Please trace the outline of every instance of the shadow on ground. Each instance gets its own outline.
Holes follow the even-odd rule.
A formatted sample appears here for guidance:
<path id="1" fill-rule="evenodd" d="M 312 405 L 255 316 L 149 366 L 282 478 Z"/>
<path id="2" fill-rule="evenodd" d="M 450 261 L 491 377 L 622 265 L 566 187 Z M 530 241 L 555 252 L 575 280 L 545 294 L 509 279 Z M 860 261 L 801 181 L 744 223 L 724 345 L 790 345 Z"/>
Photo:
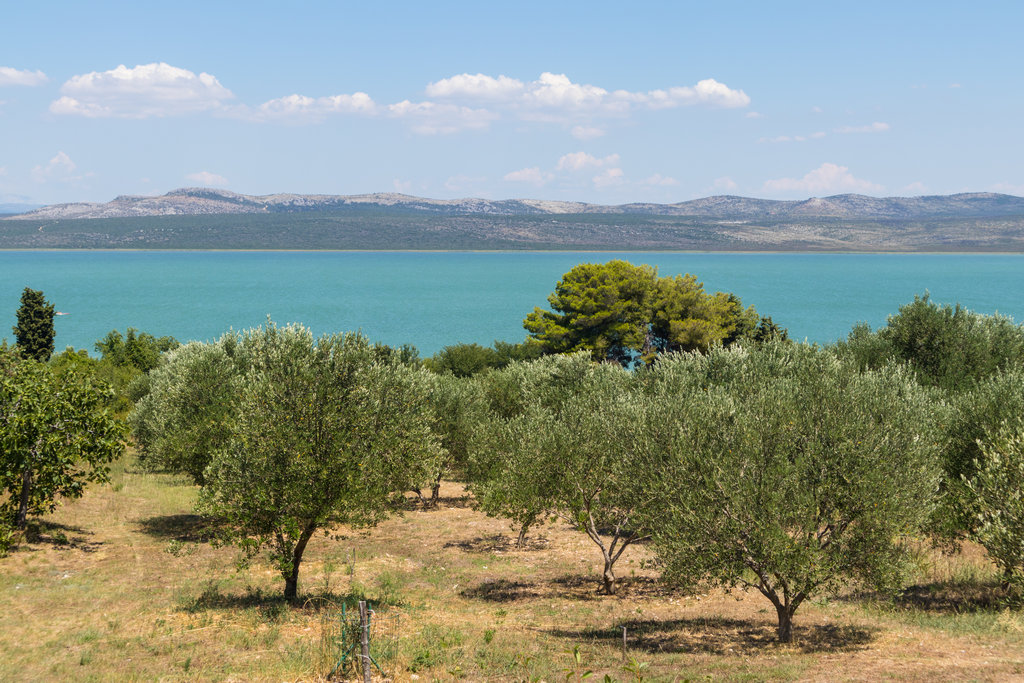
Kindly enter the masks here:
<path id="1" fill-rule="evenodd" d="M 196 514 L 174 514 L 170 515 L 160 515 L 138 520 L 138 524 L 141 532 L 156 538 L 196 543 L 207 542 L 212 539 L 219 526 L 216 520 Z"/>
<path id="2" fill-rule="evenodd" d="M 1010 595 L 1006 587 L 995 581 L 960 582 L 952 581 L 920 584 L 907 587 L 894 597 L 890 597 L 868 592 L 857 592 L 837 599 L 854 602 L 871 601 L 878 605 L 899 610 L 916 611 L 937 614 L 957 614 L 994 611 L 1004 608 Z"/>
<path id="3" fill-rule="evenodd" d="M 499 603 L 512 602 L 524 599 L 541 597 L 542 593 L 538 591 L 536 583 L 521 581 L 512 581 L 504 579 L 488 579 L 476 586 L 464 589 L 461 593 L 463 597 Z"/>
<path id="4" fill-rule="evenodd" d="M 601 641 L 621 646 L 625 626 L 628 649 L 648 653 L 668 652 L 714 654 L 756 654 L 768 649 L 779 647 L 775 626 L 769 623 L 719 617 L 704 618 L 621 621 L 609 629 L 549 630 L 548 634 L 576 642 L 584 640 Z M 800 626 L 798 622 L 794 625 L 794 639 L 791 646 L 805 653 L 830 652 L 847 652 L 865 649 L 878 630 L 846 625 L 822 625 Z"/>
<path id="5" fill-rule="evenodd" d="M 102 546 L 104 542 L 91 540 L 93 533 L 77 526 L 62 524 L 46 520 L 35 519 L 28 522 L 25 537 L 26 542 L 30 544 L 50 545 L 56 548 L 74 549 L 89 553 L 94 552 Z"/>
<path id="6" fill-rule="evenodd" d="M 357 610 L 359 600 L 366 600 L 373 609 L 402 605 L 401 601 L 376 600 L 359 592 L 338 593 L 332 590 L 301 592 L 297 600 L 291 601 L 284 598 L 283 591 L 284 583 L 281 581 L 281 590 L 265 590 L 259 587 L 247 586 L 243 592 L 223 592 L 218 582 L 211 580 L 204 583 L 196 595 L 181 598 L 178 602 L 179 609 L 184 612 L 195 613 L 218 610 L 229 611 L 255 609 L 266 617 L 273 617 L 286 609 L 299 609 L 311 612 L 342 611 L 343 607 L 348 611 Z"/>
<path id="7" fill-rule="evenodd" d="M 464 540 L 446 542 L 443 547 L 448 548 L 458 548 L 467 552 L 488 553 L 521 552 L 545 550 L 549 547 L 549 540 L 542 536 L 528 536 L 522 547 L 516 547 L 515 536 L 508 534 L 495 534 Z"/>
<path id="8" fill-rule="evenodd" d="M 466 588 L 460 593 L 463 597 L 498 603 L 537 598 L 559 598 L 586 601 L 610 597 L 602 594 L 603 584 L 599 576 L 592 574 L 587 575 L 573 574 L 555 578 L 545 582 L 500 579 L 486 579 L 477 585 Z M 618 580 L 615 597 L 653 597 L 669 595 L 670 591 L 661 582 L 649 577 L 626 577 Z"/>

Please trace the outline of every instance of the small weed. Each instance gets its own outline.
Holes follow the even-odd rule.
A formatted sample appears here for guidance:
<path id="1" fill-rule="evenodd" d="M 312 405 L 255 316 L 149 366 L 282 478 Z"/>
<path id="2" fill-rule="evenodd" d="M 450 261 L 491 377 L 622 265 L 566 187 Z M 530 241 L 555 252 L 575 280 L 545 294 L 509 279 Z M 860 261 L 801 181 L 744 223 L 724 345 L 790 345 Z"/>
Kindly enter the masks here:
<path id="1" fill-rule="evenodd" d="M 376 603 L 383 605 L 401 605 L 403 601 L 401 596 L 401 592 L 407 582 L 407 578 L 403 575 L 398 575 L 391 572 L 385 571 L 378 576 L 376 580 L 377 588 L 377 596 Z"/>
<path id="2" fill-rule="evenodd" d="M 637 683 L 643 683 L 646 679 L 646 674 L 649 669 L 649 663 L 639 661 L 634 657 L 623 667 L 623 671 L 630 674 Z"/>
<path id="3" fill-rule="evenodd" d="M 483 639 L 486 644 L 490 644 L 492 642 L 495 635 L 495 629 L 491 628 L 484 630 Z"/>
<path id="4" fill-rule="evenodd" d="M 579 683 L 593 675 L 591 670 L 584 671 L 585 666 L 583 662 L 583 656 L 578 644 L 570 651 L 565 652 L 570 658 L 570 664 L 563 671 L 566 681 L 573 681 Z"/>
<path id="5" fill-rule="evenodd" d="M 169 541 L 164 552 L 176 557 L 190 556 L 198 549 L 196 544 L 185 543 L 174 538 L 173 540 Z"/>

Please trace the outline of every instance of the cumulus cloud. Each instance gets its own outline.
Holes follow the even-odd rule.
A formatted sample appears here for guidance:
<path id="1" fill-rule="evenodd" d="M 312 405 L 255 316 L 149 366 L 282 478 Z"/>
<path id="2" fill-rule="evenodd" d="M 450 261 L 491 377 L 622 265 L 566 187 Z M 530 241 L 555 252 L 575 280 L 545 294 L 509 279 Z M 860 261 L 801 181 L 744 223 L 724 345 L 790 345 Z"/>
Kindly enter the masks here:
<path id="1" fill-rule="evenodd" d="M 901 193 L 908 195 L 913 195 L 918 196 L 926 194 L 928 190 L 925 184 L 919 181 L 915 181 L 902 188 Z"/>
<path id="2" fill-rule="evenodd" d="M 121 65 L 109 71 L 88 73 L 74 76 L 62 85 L 60 98 L 51 103 L 50 111 L 57 114 L 93 117 L 146 118 L 184 115 L 223 109 L 235 96 L 213 76 L 204 72 L 199 74 L 160 62 L 142 65 L 131 68 Z"/>
<path id="3" fill-rule="evenodd" d="M 504 180 L 512 182 L 521 182 L 541 186 L 553 179 L 553 173 L 542 171 L 540 168 L 535 166 L 514 171 L 509 173 L 504 176 Z"/>
<path id="4" fill-rule="evenodd" d="M 622 184 L 624 181 L 624 171 L 620 168 L 616 167 L 607 169 L 592 179 L 595 186 L 599 188 Z"/>
<path id="5" fill-rule="evenodd" d="M 11 67 L 0 66 L 0 86 L 12 86 L 16 85 L 29 86 L 35 86 L 40 85 L 48 81 L 48 77 L 41 71 L 18 70 Z"/>
<path id="6" fill-rule="evenodd" d="M 43 183 L 53 181 L 67 182 L 80 179 L 83 176 L 74 176 L 77 166 L 65 152 L 59 151 L 48 163 L 34 166 L 31 172 L 32 179 L 36 182 Z"/>
<path id="7" fill-rule="evenodd" d="M 662 109 L 702 104 L 715 107 L 731 108 L 749 106 L 750 98 L 741 90 L 733 89 L 713 79 L 705 79 L 692 86 L 678 86 L 647 91 L 609 90 L 596 85 L 573 82 L 567 75 L 544 72 L 535 81 L 525 82 L 502 75 L 496 78 L 483 74 L 461 74 L 428 84 L 426 92 L 429 97 L 456 102 L 484 102 L 514 111 L 525 120 L 559 120 L 573 116 L 621 115 L 637 108 Z M 586 126 L 576 126 L 584 133 L 589 132 Z"/>
<path id="8" fill-rule="evenodd" d="M 607 132 L 601 127 L 576 125 L 572 128 L 570 132 L 573 137 L 579 140 L 589 140 L 604 136 Z"/>
<path id="9" fill-rule="evenodd" d="M 207 171 L 201 171 L 185 175 L 185 179 L 203 186 L 223 187 L 228 185 L 228 181 L 224 176 Z"/>
<path id="10" fill-rule="evenodd" d="M 812 170 L 801 178 L 783 178 L 765 181 L 763 188 L 765 192 L 776 194 L 784 194 L 801 193 L 814 195 L 821 194 L 831 194 L 847 192 L 881 192 L 884 188 L 880 185 L 853 176 L 847 167 L 825 162 L 816 169 Z"/>
<path id="11" fill-rule="evenodd" d="M 474 75 L 465 73 L 428 84 L 425 91 L 428 97 L 443 98 L 461 98 L 473 100 L 507 100 L 523 92 L 526 86 L 522 81 L 501 75 L 496 78 L 480 73 Z"/>
<path id="12" fill-rule="evenodd" d="M 885 132 L 890 130 L 890 125 L 883 122 L 874 122 L 870 124 L 858 126 L 845 126 L 834 129 L 834 132 L 842 134 L 861 133 L 870 133 Z"/>
<path id="13" fill-rule="evenodd" d="M 578 171 L 590 168 L 601 168 L 618 164 L 620 158 L 618 154 L 613 154 L 603 158 L 598 158 L 584 152 L 576 152 L 564 155 L 560 158 L 556 166 L 556 170 L 561 171 Z"/>
<path id="14" fill-rule="evenodd" d="M 453 133 L 463 130 L 478 130 L 488 128 L 498 115 L 486 109 L 427 101 L 415 102 L 406 100 L 387 106 L 388 114 L 394 118 L 407 120 L 414 132 L 428 135 Z"/>
<path id="15" fill-rule="evenodd" d="M 265 120 L 321 120 L 330 114 L 374 114 L 377 106 L 368 94 L 361 92 L 350 94 L 342 94 L 315 98 L 294 94 L 265 102 L 257 107 L 254 113 L 255 118 Z"/>
<path id="16" fill-rule="evenodd" d="M 1002 182 L 994 185 L 991 189 L 995 192 L 1024 197 L 1024 184 L 1018 184 Z"/>
<path id="17" fill-rule="evenodd" d="M 448 177 L 443 186 L 448 190 L 454 192 L 461 192 L 474 191 L 487 181 L 487 177 L 479 176 L 457 175 Z"/>
<path id="18" fill-rule="evenodd" d="M 738 186 L 736 182 L 729 177 L 725 176 L 726 177 L 721 177 L 714 180 L 711 188 L 716 191 L 723 191 L 730 192 L 736 190 Z"/>
<path id="19" fill-rule="evenodd" d="M 826 136 L 825 132 L 818 131 L 805 135 L 783 135 L 772 137 L 763 137 L 758 140 L 759 143 L 773 143 L 796 142 L 802 142 L 814 139 L 819 139 Z"/>
<path id="20" fill-rule="evenodd" d="M 649 186 L 656 187 L 660 186 L 665 187 L 678 185 L 678 181 L 671 177 L 664 176 L 658 173 L 656 173 L 640 181 L 639 184 Z"/>

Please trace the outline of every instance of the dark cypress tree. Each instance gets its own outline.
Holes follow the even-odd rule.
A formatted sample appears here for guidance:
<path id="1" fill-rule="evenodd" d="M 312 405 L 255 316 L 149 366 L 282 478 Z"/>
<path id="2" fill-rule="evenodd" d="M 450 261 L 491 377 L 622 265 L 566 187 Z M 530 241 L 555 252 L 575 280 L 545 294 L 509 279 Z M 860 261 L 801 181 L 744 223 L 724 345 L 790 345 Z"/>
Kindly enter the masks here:
<path id="1" fill-rule="evenodd" d="M 13 329 L 16 340 L 16 345 L 22 356 L 44 362 L 48 360 L 54 351 L 54 305 L 47 302 L 43 293 L 26 287 L 21 298 L 21 305 L 17 312 L 17 324 Z"/>

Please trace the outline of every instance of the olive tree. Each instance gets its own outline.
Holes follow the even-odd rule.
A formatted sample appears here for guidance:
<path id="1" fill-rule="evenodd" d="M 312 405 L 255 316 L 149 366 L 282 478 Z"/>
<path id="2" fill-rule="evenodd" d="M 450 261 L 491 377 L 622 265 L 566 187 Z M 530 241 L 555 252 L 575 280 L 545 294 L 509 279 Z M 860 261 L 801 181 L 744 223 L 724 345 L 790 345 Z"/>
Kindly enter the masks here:
<path id="1" fill-rule="evenodd" d="M 37 361 L 19 359 L 5 349 L 0 349 L 0 492 L 0 527 L 25 531 L 28 516 L 53 511 L 60 498 L 75 498 L 81 496 L 88 482 L 103 482 L 109 478 L 107 464 L 124 452 L 124 428 L 105 410 L 109 390 L 86 373 L 74 370 L 59 372 Z M 9 532 L 0 535 L 0 546 L 6 546 L 10 538 Z"/>
<path id="2" fill-rule="evenodd" d="M 629 388 L 631 376 L 616 364 L 596 364 L 585 354 L 552 357 L 518 368 L 525 394 L 523 410 L 505 419 L 495 415 L 486 446 L 493 461 L 489 479 L 476 486 L 482 497 L 481 506 L 493 514 L 517 517 L 526 524 L 536 515 L 543 514 L 560 518 L 588 536 L 602 554 L 604 593 L 613 594 L 617 583 L 613 567 L 625 549 L 645 536 L 634 522 L 634 511 L 643 501 L 624 485 L 629 481 L 639 432 L 645 426 Z"/>
<path id="3" fill-rule="evenodd" d="M 270 323 L 266 327 L 244 333 L 239 343 L 248 365 L 236 391 L 236 410 L 227 444 L 213 451 L 198 509 L 225 520 L 224 541 L 235 543 L 251 556 L 266 548 L 285 580 L 284 597 L 295 600 L 302 555 L 313 534 L 331 524 L 373 525 L 392 511 L 392 496 L 415 487 L 431 470 L 439 449 L 431 430 L 427 401 L 430 389 L 428 371 L 410 367 L 393 354 L 381 354 L 360 334 L 326 336 L 315 340 L 308 329 L 297 325 L 279 328 Z"/>
<path id="4" fill-rule="evenodd" d="M 247 355 L 236 334 L 228 333 L 215 343 L 191 342 L 168 353 L 163 363 L 150 371 L 148 394 L 139 400 L 129 418 L 142 463 L 149 468 L 187 474 L 198 484 L 203 484 L 206 469 L 214 451 L 224 447 L 232 435 L 234 419 L 237 413 L 237 397 L 243 376 L 247 368 Z"/>
<path id="5" fill-rule="evenodd" d="M 428 482 L 431 491 L 429 505 L 437 505 L 442 478 L 453 473 L 464 476 L 468 473 L 471 446 L 475 431 L 483 418 L 484 410 L 483 398 L 478 384 L 468 377 L 460 377 L 454 374 L 443 374 L 430 377 L 430 390 L 428 403 L 431 411 L 431 427 L 441 446 L 440 456 L 435 460 L 435 467 Z"/>
<path id="6" fill-rule="evenodd" d="M 944 475 L 939 496 L 940 506 L 936 509 L 931 529 L 941 539 L 953 545 L 976 531 L 980 523 L 977 492 L 966 486 L 986 464 L 988 456 L 984 448 L 1000 431 L 1024 430 L 1024 369 L 1017 367 L 995 373 L 979 380 L 971 389 L 950 395 L 951 415 L 944 422 L 945 436 L 942 461 Z"/>
<path id="7" fill-rule="evenodd" d="M 967 490 L 973 495 L 977 526 L 972 536 L 985 547 L 989 555 L 1010 582 L 1024 588 L 1024 436 L 1018 424 L 1016 430 L 1005 426 L 983 441 L 981 447 L 984 459 L 976 463 L 976 469 L 971 478 L 965 480 Z"/>
<path id="8" fill-rule="evenodd" d="M 940 405 L 900 366 L 863 374 L 824 350 L 803 345 L 770 343 L 759 349 L 715 350 L 705 356 L 693 354 L 665 358 L 642 378 L 655 410 L 662 413 L 650 422 L 650 442 L 635 464 L 638 488 L 651 492 L 652 502 L 643 508 L 644 525 L 652 530 L 655 550 L 666 578 L 682 586 L 704 583 L 753 588 L 765 596 L 776 609 L 779 641 L 791 641 L 793 615 L 806 598 L 854 580 L 882 590 L 898 585 L 905 551 L 900 537 L 914 531 L 928 515 L 940 476 L 933 418 Z"/>

